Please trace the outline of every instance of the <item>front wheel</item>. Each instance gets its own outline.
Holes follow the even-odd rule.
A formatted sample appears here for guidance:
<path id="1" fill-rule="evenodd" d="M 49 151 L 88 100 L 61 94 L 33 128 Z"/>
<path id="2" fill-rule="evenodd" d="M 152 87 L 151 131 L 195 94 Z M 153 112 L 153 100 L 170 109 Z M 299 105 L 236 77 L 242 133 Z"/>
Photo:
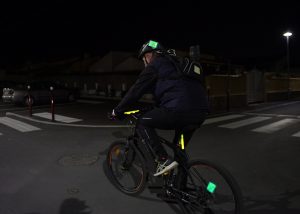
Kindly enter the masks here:
<path id="1" fill-rule="evenodd" d="M 231 174 L 223 167 L 217 164 L 204 160 L 193 160 L 188 163 L 188 174 L 187 178 L 182 180 L 185 182 L 185 186 L 186 190 L 190 195 L 189 199 L 190 203 L 185 204 L 185 208 L 192 213 L 197 213 L 197 209 L 201 213 L 212 213 L 217 214 L 221 213 L 232 214 L 239 214 L 243 213 L 243 209 L 242 196 L 240 189 L 237 183 Z"/>
<path id="2" fill-rule="evenodd" d="M 106 162 L 107 162 L 108 170 L 112 183 L 121 191 L 126 194 L 131 195 L 137 195 L 143 191 L 146 185 L 146 181 L 147 173 L 144 160 L 140 152 L 131 145 L 126 142 L 122 141 L 119 141 L 112 143 L 108 150 Z"/>

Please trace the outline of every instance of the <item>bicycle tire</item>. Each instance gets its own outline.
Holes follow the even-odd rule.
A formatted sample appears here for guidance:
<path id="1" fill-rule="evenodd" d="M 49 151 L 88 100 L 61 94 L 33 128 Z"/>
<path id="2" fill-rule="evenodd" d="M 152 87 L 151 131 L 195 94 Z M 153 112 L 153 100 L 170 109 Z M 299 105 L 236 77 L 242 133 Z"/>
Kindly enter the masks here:
<path id="1" fill-rule="evenodd" d="M 146 183 L 146 179 L 148 174 L 146 168 L 144 160 L 140 152 L 135 148 L 131 145 L 124 141 L 116 141 L 111 144 L 108 150 L 106 161 L 108 167 L 108 171 L 112 182 L 115 186 L 118 189 L 122 192 L 128 195 L 135 196 L 141 193 L 145 189 Z M 128 180 L 129 181 L 121 181 L 121 179 L 126 179 L 126 175 Z"/>
<path id="2" fill-rule="evenodd" d="M 187 203 L 183 204 L 186 210 L 186 213 L 197 213 L 197 209 L 201 213 L 210 213 L 243 214 L 243 201 L 242 194 L 240 188 L 238 184 L 234 178 L 228 170 L 219 164 L 210 161 L 197 159 L 188 162 L 187 166 L 189 177 L 188 175 L 187 181 L 186 190 L 191 193 L 197 196 L 197 200 L 191 203 Z M 193 189 L 194 187 L 193 183 L 194 181 L 198 189 Z M 229 201 L 230 198 L 233 201 Z"/>

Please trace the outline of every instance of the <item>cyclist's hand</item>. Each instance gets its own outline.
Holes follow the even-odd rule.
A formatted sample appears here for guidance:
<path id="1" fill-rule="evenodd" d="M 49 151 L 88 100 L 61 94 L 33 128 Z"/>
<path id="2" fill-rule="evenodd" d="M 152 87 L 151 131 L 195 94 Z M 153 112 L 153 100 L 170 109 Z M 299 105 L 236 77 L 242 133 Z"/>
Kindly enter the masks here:
<path id="1" fill-rule="evenodd" d="M 116 115 L 114 110 L 111 111 L 113 112 L 108 113 L 108 118 L 111 120 L 116 120 L 117 116 L 118 115 Z"/>
<path id="2" fill-rule="evenodd" d="M 111 113 L 110 112 L 108 116 L 110 120 L 117 120 L 115 119 L 123 120 L 124 119 L 124 115 L 121 113 L 116 113 L 114 109 L 113 109 Z"/>
<path id="3" fill-rule="evenodd" d="M 113 109 L 111 114 L 113 118 L 114 117 L 118 117 L 117 116 L 114 109 Z"/>

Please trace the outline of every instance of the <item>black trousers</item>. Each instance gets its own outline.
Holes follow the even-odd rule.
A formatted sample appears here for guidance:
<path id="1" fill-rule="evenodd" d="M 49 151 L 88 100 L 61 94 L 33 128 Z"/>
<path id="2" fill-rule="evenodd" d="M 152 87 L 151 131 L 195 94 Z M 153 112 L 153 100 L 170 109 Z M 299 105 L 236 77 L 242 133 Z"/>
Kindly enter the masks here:
<path id="1" fill-rule="evenodd" d="M 178 112 L 164 108 L 154 108 L 141 116 L 138 121 L 136 126 L 138 134 L 146 141 L 151 145 L 158 158 L 164 158 L 168 156 L 167 152 L 163 146 L 160 142 L 157 134 L 156 129 L 167 130 L 175 130 L 175 133 L 173 141 L 175 143 L 179 142 L 181 134 L 185 135 L 184 136 L 185 145 L 186 147 L 197 127 L 190 129 L 183 129 L 190 125 L 198 125 L 199 128 L 204 121 L 207 114 L 205 111 L 200 111 Z"/>

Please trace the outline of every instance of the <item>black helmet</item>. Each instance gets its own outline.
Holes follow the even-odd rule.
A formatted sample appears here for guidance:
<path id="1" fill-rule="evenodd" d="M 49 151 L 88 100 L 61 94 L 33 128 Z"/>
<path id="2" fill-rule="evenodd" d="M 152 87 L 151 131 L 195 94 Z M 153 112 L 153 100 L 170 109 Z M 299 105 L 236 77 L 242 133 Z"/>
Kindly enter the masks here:
<path id="1" fill-rule="evenodd" d="M 159 52 L 160 50 L 162 53 L 163 49 L 163 48 L 160 43 L 157 42 L 152 40 L 150 40 L 144 44 L 143 45 L 140 50 L 138 56 L 139 60 L 140 59 L 145 55 L 143 54 L 150 52 L 155 51 Z"/>

